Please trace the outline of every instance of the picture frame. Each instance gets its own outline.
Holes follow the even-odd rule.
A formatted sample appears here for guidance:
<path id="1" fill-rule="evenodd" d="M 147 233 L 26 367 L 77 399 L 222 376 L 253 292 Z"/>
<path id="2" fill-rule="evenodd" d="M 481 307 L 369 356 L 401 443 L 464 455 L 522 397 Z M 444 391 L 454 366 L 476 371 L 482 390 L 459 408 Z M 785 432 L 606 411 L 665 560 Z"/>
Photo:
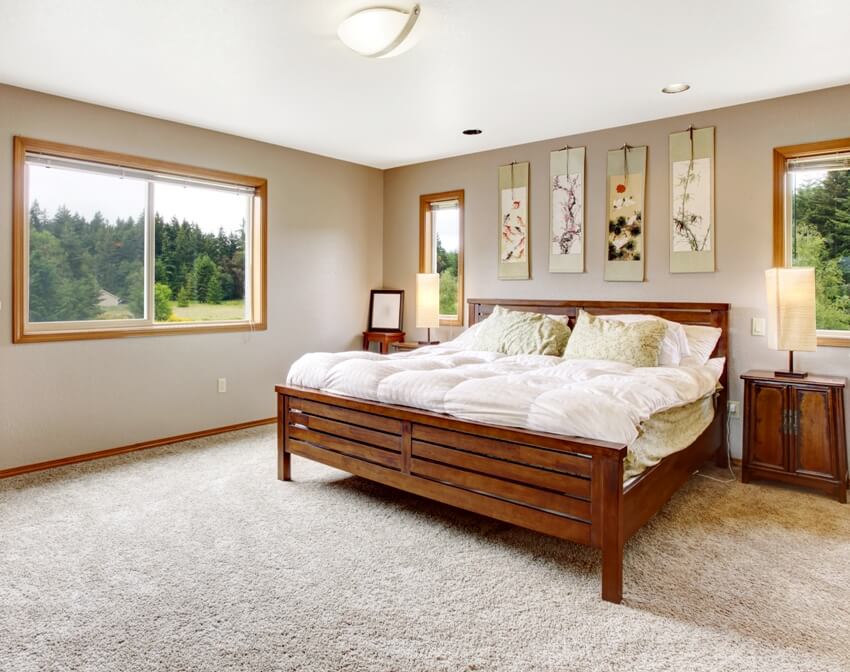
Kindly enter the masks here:
<path id="1" fill-rule="evenodd" d="M 370 294 L 368 331 L 383 332 L 402 332 L 403 316 L 404 290 L 373 289 Z"/>
<path id="2" fill-rule="evenodd" d="M 530 183 L 529 172 L 529 162 L 514 162 L 498 167 L 499 194 L 499 213 L 498 280 L 526 280 L 530 278 L 530 230 L 529 191 Z"/>
<path id="3" fill-rule="evenodd" d="M 585 161 L 586 147 L 566 147 L 550 152 L 550 175 L 549 188 L 550 194 L 549 273 L 583 273 L 585 269 Z"/>
<path id="4" fill-rule="evenodd" d="M 608 152 L 606 175 L 606 224 L 605 261 L 603 277 L 605 281 L 645 282 L 646 231 L 645 202 L 646 196 L 647 146 L 633 146 L 625 144 L 619 148 Z"/>

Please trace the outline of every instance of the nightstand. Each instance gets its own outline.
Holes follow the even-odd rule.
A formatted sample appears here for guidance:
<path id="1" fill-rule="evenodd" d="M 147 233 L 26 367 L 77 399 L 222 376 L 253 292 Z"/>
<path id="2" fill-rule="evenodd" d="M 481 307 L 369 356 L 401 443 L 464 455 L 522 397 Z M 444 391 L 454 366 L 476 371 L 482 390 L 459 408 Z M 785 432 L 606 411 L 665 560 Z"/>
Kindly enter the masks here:
<path id="1" fill-rule="evenodd" d="M 371 341 L 379 343 L 380 354 L 388 354 L 390 343 L 400 342 L 404 340 L 405 332 L 401 331 L 386 332 L 382 331 L 363 331 L 362 350 L 369 350 Z"/>
<path id="2" fill-rule="evenodd" d="M 740 377 L 745 381 L 743 443 L 742 482 L 759 479 L 772 480 L 818 489 L 836 498 L 839 502 L 846 503 L 848 477 L 843 394 L 846 381 L 843 377 L 810 375 L 800 379 L 785 378 L 768 371 L 748 371 Z"/>

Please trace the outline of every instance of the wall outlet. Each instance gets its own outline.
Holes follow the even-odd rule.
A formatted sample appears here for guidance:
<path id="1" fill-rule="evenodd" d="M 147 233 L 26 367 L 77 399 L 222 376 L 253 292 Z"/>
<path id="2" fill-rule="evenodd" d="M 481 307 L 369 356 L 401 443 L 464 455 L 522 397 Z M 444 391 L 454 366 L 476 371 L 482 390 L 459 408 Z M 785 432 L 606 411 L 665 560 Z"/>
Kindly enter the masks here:
<path id="1" fill-rule="evenodd" d="M 221 393 L 225 393 L 227 390 L 227 379 L 225 378 L 218 378 L 218 392 Z"/>
<path id="2" fill-rule="evenodd" d="M 765 336 L 766 332 L 766 322 L 765 318 L 752 318 L 751 332 L 753 336 Z"/>
<path id="3" fill-rule="evenodd" d="M 727 402 L 727 409 L 729 417 L 736 418 L 740 418 L 740 401 L 731 401 L 731 400 Z"/>

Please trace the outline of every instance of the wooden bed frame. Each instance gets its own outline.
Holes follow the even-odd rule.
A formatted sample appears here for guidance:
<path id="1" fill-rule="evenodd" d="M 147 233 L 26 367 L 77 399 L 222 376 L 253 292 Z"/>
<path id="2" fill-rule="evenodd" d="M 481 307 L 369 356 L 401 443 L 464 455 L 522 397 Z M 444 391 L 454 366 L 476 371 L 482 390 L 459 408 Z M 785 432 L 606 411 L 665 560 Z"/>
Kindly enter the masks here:
<path id="1" fill-rule="evenodd" d="M 724 367 L 714 421 L 691 446 L 668 457 L 623 485 L 623 462 L 627 452 L 626 445 L 461 420 L 442 414 L 351 398 L 298 387 L 278 385 L 278 479 L 291 480 L 290 455 L 295 454 L 418 495 L 553 536 L 601 549 L 602 559 L 602 600 L 618 603 L 622 600 L 623 547 L 626 540 L 659 510 L 700 465 L 714 456 L 720 465 L 726 464 L 726 371 Z M 711 325 L 723 330 L 713 356 L 728 356 L 728 304 L 711 303 L 469 299 L 469 325 L 475 324 L 489 315 L 497 304 L 515 310 L 567 315 L 571 325 L 581 308 L 595 314 L 647 313 L 686 324 Z"/>

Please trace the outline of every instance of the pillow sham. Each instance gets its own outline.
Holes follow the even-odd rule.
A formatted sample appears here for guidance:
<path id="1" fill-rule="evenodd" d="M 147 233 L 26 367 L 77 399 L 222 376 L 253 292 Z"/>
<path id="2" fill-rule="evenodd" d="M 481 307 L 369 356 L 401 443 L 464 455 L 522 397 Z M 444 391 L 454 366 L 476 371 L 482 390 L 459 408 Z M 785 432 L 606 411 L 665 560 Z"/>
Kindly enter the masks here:
<path id="1" fill-rule="evenodd" d="M 568 341 L 564 358 L 569 359 L 599 359 L 619 362 L 638 367 L 658 367 L 662 342 L 667 332 L 667 326 L 659 320 L 647 320 L 628 323 L 611 319 L 601 319 L 589 313 L 581 311 Z"/>
<path id="2" fill-rule="evenodd" d="M 601 315 L 597 318 L 607 320 L 614 320 L 626 323 L 642 322 L 652 320 L 658 320 L 666 326 L 666 332 L 661 347 L 659 362 L 659 366 L 679 366 L 682 359 L 690 354 L 687 337 L 685 332 L 684 325 L 657 316 L 646 314 L 619 314 L 615 315 Z"/>
<path id="3" fill-rule="evenodd" d="M 542 314 L 509 310 L 497 305 L 491 316 L 482 322 L 473 335 L 465 345 L 471 349 L 498 352 L 509 355 L 532 354 L 562 356 L 570 334 L 570 329 L 563 323 Z"/>
<path id="4" fill-rule="evenodd" d="M 722 332 L 721 328 L 699 325 L 684 325 L 684 329 L 688 342 L 690 356 L 700 364 L 704 364 L 710 359 Z"/>

